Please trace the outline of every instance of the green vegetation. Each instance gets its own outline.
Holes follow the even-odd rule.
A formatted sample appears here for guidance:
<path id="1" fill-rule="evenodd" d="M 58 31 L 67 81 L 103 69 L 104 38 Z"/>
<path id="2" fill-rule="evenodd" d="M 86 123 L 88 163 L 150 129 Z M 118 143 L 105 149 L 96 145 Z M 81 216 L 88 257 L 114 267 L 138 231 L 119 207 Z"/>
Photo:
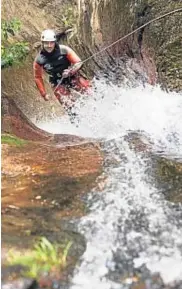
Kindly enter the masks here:
<path id="1" fill-rule="evenodd" d="M 18 33 L 21 29 L 21 23 L 18 19 L 14 19 L 10 21 L 4 20 L 2 20 L 1 25 L 1 37 L 2 41 L 1 48 L 1 66 L 4 67 L 9 66 L 15 63 L 17 64 L 21 62 L 26 56 L 28 53 L 28 43 L 20 41 L 16 41 L 14 38 L 16 33 Z"/>
<path id="2" fill-rule="evenodd" d="M 63 27 L 67 28 L 65 29 L 71 28 L 76 24 L 77 18 L 77 12 L 75 8 L 74 10 L 74 6 L 67 4 L 66 5 L 62 5 L 60 17 L 58 14 L 58 19 L 63 25 Z"/>
<path id="3" fill-rule="evenodd" d="M 1 143 L 3 144 L 7 144 L 12 145 L 21 146 L 28 143 L 28 141 L 18 138 L 12 135 L 6 134 L 2 134 L 1 137 Z"/>
<path id="4" fill-rule="evenodd" d="M 53 244 L 46 239 L 45 237 L 41 237 L 37 242 L 35 242 L 33 249 L 26 254 L 23 255 L 12 250 L 9 251 L 7 262 L 8 262 L 8 265 L 21 265 L 27 268 L 27 270 L 23 273 L 24 275 L 25 276 L 34 278 L 38 276 L 39 273 L 44 272 L 50 272 L 55 269 L 64 268 L 66 265 L 68 252 L 72 244 L 73 243 L 69 242 L 64 247 L 55 243 L 56 244 Z"/>
<path id="5" fill-rule="evenodd" d="M 63 16 L 62 17 L 62 22 L 64 23 L 65 27 L 68 27 L 73 25 L 74 19 L 74 8 L 72 7 L 68 7 L 65 11 Z"/>

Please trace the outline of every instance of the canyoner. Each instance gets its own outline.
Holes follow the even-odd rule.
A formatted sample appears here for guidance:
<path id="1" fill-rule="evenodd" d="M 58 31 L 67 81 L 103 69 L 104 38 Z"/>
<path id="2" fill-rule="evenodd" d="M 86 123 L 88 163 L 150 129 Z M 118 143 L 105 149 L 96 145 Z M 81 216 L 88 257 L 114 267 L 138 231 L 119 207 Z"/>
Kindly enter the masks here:
<path id="1" fill-rule="evenodd" d="M 34 67 L 34 76 L 35 82 L 39 90 L 41 95 L 45 101 L 49 101 L 49 96 L 46 92 L 42 76 L 44 70 L 49 76 L 49 81 L 53 89 L 53 93 L 64 108 L 67 112 L 70 117 L 70 121 L 74 121 L 75 113 L 73 113 L 72 109 L 76 100 L 81 94 L 86 92 L 91 85 L 91 82 L 82 75 L 80 71 L 84 63 L 95 57 L 116 44 L 150 24 L 163 18 L 182 11 L 182 8 L 179 8 L 159 16 L 151 20 L 115 41 L 83 60 L 69 47 L 58 43 L 61 38 L 62 33 L 57 35 L 54 30 L 48 29 L 43 31 L 41 35 L 41 50 L 34 60 L 33 69 Z"/>
<path id="2" fill-rule="evenodd" d="M 54 94 L 60 103 L 71 117 L 72 115 L 72 109 L 74 105 L 75 99 L 76 101 L 74 91 L 77 92 L 82 93 L 88 90 L 91 85 L 89 80 L 84 77 L 80 72 L 80 70 L 83 64 L 79 56 L 69 47 L 58 43 L 58 39 L 56 33 L 52 29 L 47 29 L 42 32 L 41 37 L 41 49 L 34 61 L 33 65 L 34 75 L 34 79 L 38 89 L 41 95 L 45 101 L 49 101 L 49 96 L 46 92 L 43 79 L 43 70 L 49 75 L 49 82 L 51 85 Z"/>

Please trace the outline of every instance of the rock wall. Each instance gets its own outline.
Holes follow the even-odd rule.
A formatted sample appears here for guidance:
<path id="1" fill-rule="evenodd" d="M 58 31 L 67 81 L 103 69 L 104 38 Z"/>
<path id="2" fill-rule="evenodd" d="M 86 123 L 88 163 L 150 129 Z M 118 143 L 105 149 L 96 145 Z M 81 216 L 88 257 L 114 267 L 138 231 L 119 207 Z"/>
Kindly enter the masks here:
<path id="1" fill-rule="evenodd" d="M 125 55 L 133 59 L 136 59 L 148 74 L 154 84 L 156 79 L 164 88 L 178 91 L 182 91 L 182 57 L 180 57 L 182 50 L 182 11 L 154 22 L 122 41 L 110 48 L 100 56 L 90 61 L 90 65 L 94 71 L 95 66 L 102 68 L 106 60 L 108 64 L 112 64 L 112 57 L 117 57 Z M 80 16 L 79 35 L 81 40 L 80 45 L 87 56 L 113 42 L 139 27 L 145 23 L 166 13 L 176 9 L 182 8 L 182 4 L 181 0 L 164 0 L 160 1 L 152 0 L 124 0 L 120 1 L 106 0 L 97 1 L 89 0 L 79 0 Z"/>
<path id="2" fill-rule="evenodd" d="M 159 81 L 166 89 L 181 91 L 182 89 L 182 59 L 180 56 L 182 52 L 182 11 L 177 13 L 170 15 L 155 22 L 146 27 L 143 33 L 142 42 L 142 51 L 149 47 L 152 53 L 157 69 Z M 161 1 L 148 0 L 146 1 L 142 1 L 143 9 L 141 5 L 140 15 L 140 19 L 141 23 L 149 20 L 176 9 L 182 8 L 182 3 L 180 0 L 174 1 L 173 0 Z"/>

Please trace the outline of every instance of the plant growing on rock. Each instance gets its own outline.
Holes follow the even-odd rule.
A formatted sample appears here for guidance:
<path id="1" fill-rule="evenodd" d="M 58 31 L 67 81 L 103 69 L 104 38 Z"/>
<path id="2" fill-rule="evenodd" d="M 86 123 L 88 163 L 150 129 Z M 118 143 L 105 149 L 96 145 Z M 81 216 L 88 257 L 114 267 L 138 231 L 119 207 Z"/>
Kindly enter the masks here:
<path id="1" fill-rule="evenodd" d="M 19 146 L 21 146 L 28 143 L 29 142 L 23 139 L 21 139 L 15 136 L 8 134 L 2 134 L 1 137 L 1 143 L 4 144 Z"/>
<path id="2" fill-rule="evenodd" d="M 28 48 L 28 43 L 21 41 L 17 41 L 15 38 L 16 34 L 21 31 L 21 23 L 18 19 L 14 19 L 9 21 L 7 20 L 2 20 L 1 26 L 1 36 L 2 40 L 1 49 L 1 67 L 4 67 L 9 66 L 15 63 L 19 63 L 25 58 L 28 53 L 29 49 Z"/>
<path id="3" fill-rule="evenodd" d="M 72 244 L 71 242 L 68 242 L 64 247 L 56 243 L 52 243 L 47 239 L 45 237 L 41 237 L 37 242 L 35 242 L 33 249 L 23 255 L 20 253 L 13 251 L 15 250 L 10 250 L 8 256 L 7 261 L 8 265 L 21 265 L 25 267 L 25 270 L 27 267 L 27 269 L 24 273 L 25 276 L 35 278 L 37 277 L 39 273 L 44 272 L 50 272 L 53 270 L 66 267 L 67 262 L 67 258 L 69 250 Z"/>

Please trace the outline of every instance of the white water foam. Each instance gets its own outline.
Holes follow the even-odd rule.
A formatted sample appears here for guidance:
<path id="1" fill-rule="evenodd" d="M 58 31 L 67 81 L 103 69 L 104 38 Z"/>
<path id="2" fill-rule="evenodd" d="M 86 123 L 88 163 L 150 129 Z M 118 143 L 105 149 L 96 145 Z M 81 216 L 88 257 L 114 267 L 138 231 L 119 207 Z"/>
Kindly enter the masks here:
<path id="1" fill-rule="evenodd" d="M 120 137 L 125 134 L 129 130 L 135 131 L 140 130 L 148 134 L 155 144 L 162 148 L 167 148 L 171 154 L 173 149 L 180 155 L 182 151 L 182 94 L 178 94 L 174 92 L 168 93 L 162 91 L 160 87 L 154 87 L 149 85 L 132 88 L 124 88 L 113 85 L 106 84 L 104 81 L 95 81 L 94 91 L 88 96 L 84 96 L 77 101 L 75 110 L 78 114 L 79 125 L 71 124 L 67 115 L 53 121 L 43 122 L 37 123 L 37 126 L 51 133 L 56 133 L 71 134 L 86 137 L 104 138 L 109 139 Z"/>
<path id="2" fill-rule="evenodd" d="M 83 256 L 81 265 L 75 271 L 75 275 L 73 279 L 73 289 L 87 288 L 90 289 L 99 288 L 108 289 L 122 288 L 121 284 L 114 283 L 105 277 L 110 272 L 115 271 L 115 261 L 112 254 L 119 256 L 119 262 L 124 262 L 128 261 L 133 268 L 132 272 L 135 272 L 135 268 L 145 265 L 152 273 L 159 273 L 166 283 L 182 280 L 182 253 L 181 249 L 182 245 L 182 234 L 181 221 L 179 222 L 178 217 L 174 218 L 175 211 L 170 208 L 167 201 L 162 197 L 156 189 L 144 180 L 146 164 L 142 158 L 131 151 L 126 143 L 117 141 L 113 147 L 113 149 L 117 146 L 120 150 L 121 155 L 126 158 L 125 164 L 115 168 L 110 168 L 107 172 L 108 177 L 106 186 L 103 192 L 99 196 L 99 200 L 92 205 L 90 214 L 82 219 L 79 225 L 79 231 L 86 237 L 87 243 L 87 248 Z M 113 157 L 114 153 L 111 147 L 109 148 Z M 134 252 L 138 257 L 133 257 Z M 122 163 L 122 156 L 120 160 Z"/>
<path id="3" fill-rule="evenodd" d="M 158 87 L 145 86 L 128 89 L 111 85 L 107 85 L 101 81 L 97 81 L 95 93 L 82 100 L 78 101 L 76 110 L 79 114 L 79 123 L 78 127 L 70 123 L 66 116 L 52 123 L 39 123 L 40 127 L 51 132 L 72 134 L 85 137 L 103 138 L 114 141 L 109 142 L 105 149 L 110 158 L 117 160 L 118 165 L 106 168 L 104 173 L 107 177 L 104 190 L 98 193 L 96 201 L 92 199 L 96 192 L 90 193 L 90 200 L 92 204 L 89 214 L 81 219 L 78 228 L 84 235 L 87 241 L 87 248 L 81 260 L 81 265 L 76 268 L 73 280 L 73 289 L 107 289 L 122 288 L 121 284 L 111 281 L 106 275 L 116 271 L 116 262 L 122 266 L 122 262 L 128 263 L 133 270 L 144 265 L 153 273 L 159 273 L 165 283 L 170 283 L 175 281 L 182 280 L 182 222 L 177 213 L 154 186 L 146 180 L 146 170 L 149 163 L 138 153 L 131 151 L 127 142 L 122 139 L 130 131 L 138 131 L 147 136 L 153 145 L 153 150 L 161 150 L 168 154 L 172 154 L 181 157 L 182 151 L 182 95 L 174 93 L 167 94 Z M 119 256 L 119 261 L 115 261 L 114 255 Z"/>

